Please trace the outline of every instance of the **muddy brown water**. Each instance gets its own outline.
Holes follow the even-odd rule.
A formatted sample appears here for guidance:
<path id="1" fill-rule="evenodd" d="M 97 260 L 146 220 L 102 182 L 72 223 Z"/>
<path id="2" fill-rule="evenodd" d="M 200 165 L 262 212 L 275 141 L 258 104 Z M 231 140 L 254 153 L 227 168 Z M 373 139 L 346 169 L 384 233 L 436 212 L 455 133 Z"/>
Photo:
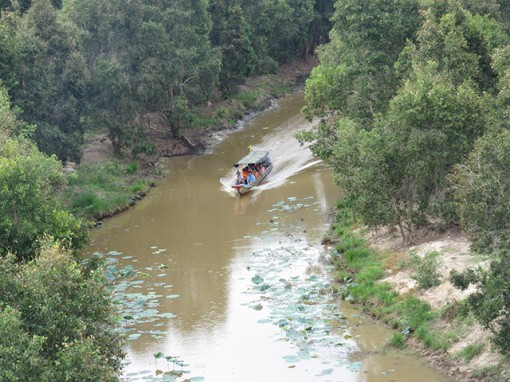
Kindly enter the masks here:
<path id="1" fill-rule="evenodd" d="M 308 148 L 300 146 L 293 136 L 297 130 L 309 127 L 309 123 L 299 114 L 304 102 L 302 92 L 280 100 L 269 110 L 247 119 L 236 132 L 214 137 L 218 142 L 203 156 L 169 158 L 164 164 L 165 177 L 149 195 L 129 211 L 105 221 L 104 227 L 93 232 L 87 254 L 99 254 L 107 260 L 109 273 L 116 287 L 111 291 L 118 302 L 126 339 L 126 361 L 123 378 L 127 381 L 293 381 L 359 381 L 376 382 L 403 381 L 424 382 L 449 380 L 409 352 L 393 350 L 386 345 L 392 332 L 367 320 L 349 302 L 340 302 L 330 295 L 331 271 L 327 264 L 330 249 L 321 246 L 319 241 L 328 227 L 328 214 L 341 194 L 333 183 L 331 170 L 312 157 Z M 256 149 L 268 149 L 275 167 L 264 185 L 241 198 L 229 189 L 233 163 L 246 154 L 249 145 Z"/>

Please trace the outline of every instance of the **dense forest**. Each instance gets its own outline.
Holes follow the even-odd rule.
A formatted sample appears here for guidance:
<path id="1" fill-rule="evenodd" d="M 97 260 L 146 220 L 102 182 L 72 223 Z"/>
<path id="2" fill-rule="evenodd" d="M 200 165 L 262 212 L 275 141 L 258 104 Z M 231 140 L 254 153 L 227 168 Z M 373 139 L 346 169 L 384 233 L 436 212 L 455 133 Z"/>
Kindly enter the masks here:
<path id="1" fill-rule="evenodd" d="M 332 0 L 129 0 L 0 0 L 0 333 L 0 381 L 115 381 L 120 376 L 123 353 L 122 340 L 117 330 L 118 322 L 99 259 L 80 259 L 75 250 L 87 243 L 87 226 L 63 205 L 60 195 L 70 178 L 61 169 L 65 161 L 80 162 L 85 132 L 96 131 L 107 134 L 117 156 L 150 150 L 144 133 L 150 112 L 163 115 L 168 127 L 167 136 L 180 139 L 183 130 L 198 125 L 197 110 L 211 102 L 232 96 L 248 76 L 275 72 L 280 64 L 314 55 L 316 46 L 327 41 L 334 9 Z"/>
<path id="2" fill-rule="evenodd" d="M 471 283 L 478 285 L 478 291 L 470 296 L 468 302 L 479 321 L 495 332 L 495 342 L 503 352 L 510 352 L 510 123 L 510 3 L 500 0 L 459 0 L 437 1 L 404 0 L 336 1 L 330 42 L 318 50 L 320 65 L 314 69 L 306 84 L 307 116 L 322 118 L 315 130 L 301 133 L 300 139 L 313 142 L 312 148 L 315 154 L 333 166 L 336 181 L 345 192 L 346 202 L 358 218 L 369 227 L 394 226 L 399 228 L 405 245 L 412 243 L 415 232 L 426 224 L 459 225 L 470 235 L 473 250 L 492 258 L 490 269 L 470 269 L 463 274 L 451 274 L 451 281 L 463 290 Z"/>
<path id="3" fill-rule="evenodd" d="M 471 235 L 473 249 L 491 257 L 491 268 L 452 275 L 452 281 L 462 289 L 475 282 L 479 288 L 468 300 L 478 320 L 495 331 L 495 340 L 503 352 L 510 351 L 510 73 L 510 3 L 501 0 L 133 0 L 0 0 L 0 333 L 0 380 L 5 381 L 117 381 L 123 356 L 122 341 L 115 330 L 117 324 L 99 259 L 82 260 L 74 251 L 87 242 L 87 226 L 64 207 L 58 195 L 68 182 L 61 162 L 80 162 L 85 131 L 106 131 L 116 154 L 147 150 L 144 129 L 148 113 L 162 113 L 167 123 L 169 136 L 179 139 L 183 130 L 197 125 L 197 110 L 209 102 L 231 96 L 248 76 L 274 72 L 280 64 L 318 54 L 320 62 L 306 82 L 306 115 L 321 120 L 315 129 L 299 134 L 302 141 L 311 141 L 314 153 L 333 167 L 336 179 L 354 213 L 369 227 L 398 225 L 405 245 L 412 243 L 415 230 L 431 221 L 460 226 Z"/>

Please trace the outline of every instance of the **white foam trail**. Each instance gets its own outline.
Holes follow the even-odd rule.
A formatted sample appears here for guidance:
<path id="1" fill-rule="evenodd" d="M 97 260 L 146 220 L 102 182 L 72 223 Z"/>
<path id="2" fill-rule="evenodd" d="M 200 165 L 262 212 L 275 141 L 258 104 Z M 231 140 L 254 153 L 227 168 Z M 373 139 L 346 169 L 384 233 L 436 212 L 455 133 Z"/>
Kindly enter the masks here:
<path id="1" fill-rule="evenodd" d="M 318 122 L 309 122 L 300 114 L 293 117 L 264 137 L 261 143 L 253 145 L 253 150 L 268 150 L 273 163 L 273 169 L 263 184 L 253 188 L 253 191 L 262 190 L 266 190 L 279 187 L 284 184 L 293 176 L 322 162 L 314 158 L 308 144 L 301 145 L 294 136 L 298 131 L 308 129 Z M 221 190 L 229 193 L 235 195 L 230 185 L 235 174 L 235 170 L 233 168 L 226 176 L 220 179 L 222 185 Z"/>

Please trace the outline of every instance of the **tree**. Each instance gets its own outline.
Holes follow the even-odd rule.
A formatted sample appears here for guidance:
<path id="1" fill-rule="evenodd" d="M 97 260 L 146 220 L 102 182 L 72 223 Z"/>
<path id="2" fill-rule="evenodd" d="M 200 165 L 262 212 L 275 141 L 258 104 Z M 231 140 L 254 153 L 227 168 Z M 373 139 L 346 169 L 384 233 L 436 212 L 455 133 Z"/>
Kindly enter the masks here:
<path id="1" fill-rule="evenodd" d="M 18 312 L 11 307 L 4 307 L 4 303 L 0 303 L 0 331 L 3 335 L 0 338 L 0 380 L 7 382 L 19 382 L 28 380 L 32 380 L 38 375 L 41 381 L 43 374 L 49 370 L 50 363 L 41 356 L 41 352 L 45 341 L 45 337 L 34 335 L 30 335 L 23 327 L 23 323 Z"/>
<path id="2" fill-rule="evenodd" d="M 40 239 L 47 235 L 52 236 L 70 248 L 77 248 L 84 244 L 87 234 L 82 222 L 64 210 L 59 203 L 58 192 L 65 183 L 65 178 L 60 164 L 55 157 L 48 157 L 38 151 L 34 145 L 24 141 L 20 142 L 14 139 L 6 139 L 0 143 L 0 255 L 4 255 L 9 252 L 15 253 L 19 259 L 31 259 L 37 254 L 40 247 Z"/>
<path id="3" fill-rule="evenodd" d="M 82 1 L 68 0 L 63 9 L 65 14 L 78 25 L 83 32 L 83 45 L 86 50 L 86 61 L 90 71 L 88 96 L 92 101 L 86 113 L 97 128 L 106 128 L 113 142 L 115 154 L 119 155 L 124 148 L 130 145 L 133 128 L 132 122 L 151 112 L 161 112 L 170 120 L 188 120 L 181 116 L 169 115 L 184 110 L 186 114 L 195 106 L 200 105 L 209 99 L 218 83 L 220 63 L 219 51 L 211 48 L 209 37 L 212 28 L 206 2 L 202 0 L 184 1 L 173 1 L 165 0 L 152 2 L 134 1 Z M 178 127 L 172 126 L 168 132 L 178 139 Z M 187 108 L 175 107 L 182 105 L 183 98 Z"/>
<path id="4" fill-rule="evenodd" d="M 309 30 L 307 36 L 307 40 L 304 47 L 304 57 L 307 61 L 310 55 L 314 55 L 316 47 L 322 44 L 329 42 L 329 32 L 332 27 L 331 19 L 334 12 L 334 2 L 330 0 L 317 0 L 314 4 L 314 15 L 309 27 Z"/>
<path id="5" fill-rule="evenodd" d="M 97 129 L 105 129 L 112 144 L 115 156 L 122 156 L 122 149 L 129 146 L 134 129 L 130 124 L 136 116 L 136 112 L 131 84 L 129 76 L 123 69 L 122 65 L 116 59 L 109 59 L 102 57 L 97 60 L 94 71 L 88 85 L 88 97 L 90 101 L 88 113 L 91 124 Z"/>
<path id="6" fill-rule="evenodd" d="M 413 39 L 419 24 L 418 2 L 411 0 L 371 1 L 348 1 L 336 2 L 336 9 L 333 18 L 333 28 L 330 35 L 332 41 L 318 51 L 321 63 L 312 73 L 306 87 L 306 96 L 308 104 L 308 113 L 312 115 L 321 115 L 326 109 L 359 121 L 367 128 L 371 128 L 376 115 L 385 111 L 396 90 L 398 82 L 393 67 L 407 39 Z"/>
<path id="7" fill-rule="evenodd" d="M 76 44 L 76 36 L 73 35 L 74 29 L 57 17 L 57 12 L 49 0 L 35 0 L 29 10 L 20 18 L 11 15 L 9 20 L 17 25 L 14 52 L 15 64 L 10 70 L 14 75 L 14 79 L 9 79 L 8 84 L 12 101 L 21 111 L 21 118 L 37 127 L 34 138 L 39 148 L 48 155 L 55 154 L 62 160 L 73 160 L 79 162 L 81 155 L 80 145 L 82 141 L 83 129 L 81 121 L 83 106 L 82 91 L 85 72 L 85 67 Z"/>
<path id="8" fill-rule="evenodd" d="M 460 163 L 471 150 L 477 138 L 481 136 L 490 120 L 489 97 L 479 95 L 468 82 L 456 87 L 446 76 L 437 73 L 435 65 L 430 64 L 423 68 L 415 68 L 413 76 L 399 91 L 391 103 L 390 108 L 384 122 L 384 134 L 391 157 L 391 164 L 388 168 L 388 176 L 394 188 L 393 195 L 393 206 L 399 221 L 405 222 L 407 234 L 403 232 L 404 239 L 413 232 L 413 227 L 421 220 L 434 198 L 446 188 L 446 176 L 455 164 Z"/>
<path id="9" fill-rule="evenodd" d="M 485 91 L 495 87 L 496 75 L 491 66 L 491 56 L 495 48 L 504 45 L 508 42 L 508 38 L 494 19 L 487 16 L 474 15 L 462 8 L 460 2 L 452 1 L 445 4 L 445 9 L 437 10 L 429 9 L 424 12 L 425 19 L 417 34 L 416 43 L 407 46 L 400 58 L 398 65 L 408 71 L 401 77 L 406 78 L 412 70 L 413 65 L 425 65 L 428 61 L 436 62 L 438 70 L 446 74 L 455 85 L 470 80 L 477 84 L 479 90 Z"/>
<path id="10" fill-rule="evenodd" d="M 211 43 L 216 46 L 221 50 L 221 57 L 222 63 L 219 75 L 219 87 L 224 95 L 228 95 L 237 90 L 236 87 L 243 82 L 246 77 L 253 73 L 255 66 L 255 52 L 252 43 L 252 32 L 251 27 L 245 18 L 242 8 L 234 1 L 231 2 L 225 1 L 210 2 L 209 8 L 212 17 L 213 25 L 211 33 Z"/>
<path id="11" fill-rule="evenodd" d="M 7 90 L 4 87 L 0 86 L 0 137 L 2 141 L 10 137 L 30 135 L 30 128 L 26 126 L 23 122 L 18 119 L 16 114 L 20 112 L 16 109 L 12 109 L 10 101 Z"/>
<path id="12" fill-rule="evenodd" d="M 507 197 L 510 190 L 510 180 L 508 176 L 508 169 L 510 165 L 510 131 L 505 129 L 495 132 L 489 132 L 479 139 L 465 163 L 457 165 L 450 178 L 454 192 L 455 201 L 459 214 L 461 224 L 471 235 L 473 249 L 482 252 L 490 252 L 495 249 L 502 248 L 510 248 L 510 223 L 508 219 L 510 212 L 510 202 Z"/>
<path id="13" fill-rule="evenodd" d="M 92 381 L 112 382 L 117 381 L 121 366 L 120 361 L 123 355 L 121 340 L 115 331 L 117 324 L 109 294 L 105 287 L 102 271 L 91 264 L 87 266 L 81 265 L 56 245 L 46 242 L 38 258 L 26 264 L 16 264 L 14 256 L 10 255 L 0 258 L 0 327 L 4 334 L 0 340 L 0 375 L 3 381 L 11 382 L 36 379 L 41 382 L 60 381 Z"/>

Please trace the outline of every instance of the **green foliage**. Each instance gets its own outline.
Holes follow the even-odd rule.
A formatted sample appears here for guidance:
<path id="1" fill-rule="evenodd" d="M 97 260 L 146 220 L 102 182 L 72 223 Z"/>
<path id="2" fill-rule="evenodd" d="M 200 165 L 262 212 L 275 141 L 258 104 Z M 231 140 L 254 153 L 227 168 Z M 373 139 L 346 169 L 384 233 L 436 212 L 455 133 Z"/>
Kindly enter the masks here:
<path id="1" fill-rule="evenodd" d="M 430 9 L 425 12 L 425 20 L 418 33 L 416 45 L 409 51 L 413 65 L 418 64 L 422 66 L 428 62 L 436 63 L 440 72 L 446 73 L 455 86 L 470 80 L 475 82 L 481 90 L 485 90 L 494 86 L 496 76 L 490 65 L 491 60 L 490 56 L 495 48 L 506 44 L 507 39 L 498 24 L 492 18 L 474 15 L 462 8 L 459 2 L 448 2 L 444 9 L 435 11 Z"/>
<path id="2" fill-rule="evenodd" d="M 3 86 L 0 86 L 0 136 L 4 139 L 10 136 L 17 136 L 26 137 L 30 136 L 32 132 L 17 119 L 17 110 L 12 108 L 7 91 Z"/>
<path id="3" fill-rule="evenodd" d="M 426 253 L 422 258 L 415 253 L 412 254 L 412 264 L 415 269 L 415 273 L 413 279 L 417 281 L 418 287 L 422 289 L 428 289 L 432 287 L 440 284 L 441 280 L 441 276 L 438 271 L 438 269 L 441 265 L 438 259 L 439 253 L 434 251 Z"/>
<path id="4" fill-rule="evenodd" d="M 337 245 L 336 249 L 341 253 L 345 253 L 349 250 L 358 248 L 363 246 L 366 242 L 365 240 L 358 235 L 348 232 L 350 233 L 346 233 L 341 239 L 341 242 Z"/>
<path id="5" fill-rule="evenodd" d="M 181 137 L 182 130 L 191 127 L 194 120 L 195 116 L 193 112 L 190 108 L 187 100 L 184 96 L 180 96 L 173 99 L 170 105 L 165 114 L 168 123 L 170 127 L 172 137 L 177 138 Z"/>
<path id="6" fill-rule="evenodd" d="M 3 334 L 0 340 L 0 374 L 2 381 L 16 381 L 33 380 L 37 375 L 38 381 L 116 381 L 120 370 L 120 360 L 123 355 L 121 343 L 116 328 L 115 313 L 112 308 L 108 291 L 104 287 L 102 272 L 98 269 L 85 269 L 57 246 L 47 243 L 38 258 L 27 264 L 15 266 L 15 258 L 9 255 L 0 259 L 0 289 L 2 293 L 0 299 L 0 329 Z"/>
<path id="7" fill-rule="evenodd" d="M 337 6 L 331 42 L 320 51 L 321 64 L 314 69 L 306 84 L 307 105 L 304 110 L 309 117 L 318 116 L 323 118 L 315 129 L 298 135 L 299 140 L 312 142 L 312 151 L 334 167 L 336 181 L 345 192 L 355 211 L 368 226 L 398 225 L 405 244 L 410 244 L 415 227 L 424 223 L 428 212 L 452 222 L 457 216 L 447 182 L 447 175 L 455 165 L 461 163 L 473 148 L 475 141 L 494 125 L 497 113 L 493 97 L 481 91 L 494 91 L 498 72 L 500 76 L 500 89 L 508 89 L 505 73 L 508 66 L 508 54 L 496 50 L 507 43 L 508 38 L 496 21 L 487 15 L 471 14 L 457 2 L 433 3 L 423 14 L 423 20 L 410 15 L 418 3 L 408 2 L 361 3 L 345 1 Z M 499 53 L 495 68 L 490 64 L 494 51 Z M 500 96 L 501 104 L 506 103 L 503 90 Z M 383 12 L 394 6 L 399 11 Z M 377 80 L 371 77 L 376 72 Z"/>
<path id="8" fill-rule="evenodd" d="M 41 354 L 45 341 L 44 337 L 35 335 L 31 337 L 23 327 L 19 312 L 8 306 L 4 308 L 3 303 L 0 307 L 0 330 L 3 334 L 0 337 L 0 379 L 5 382 L 31 380 L 36 376 L 43 376 L 44 372 L 49 370 L 50 364 Z"/>
<path id="9" fill-rule="evenodd" d="M 126 174 L 132 174 L 136 173 L 139 170 L 140 166 L 138 163 L 134 162 L 129 162 L 131 163 L 127 163 L 125 168 Z"/>
<path id="10" fill-rule="evenodd" d="M 212 44 L 219 47 L 221 51 L 222 61 L 221 69 L 219 75 L 219 86 L 224 95 L 229 95 L 234 92 L 239 84 L 254 71 L 256 57 L 252 40 L 252 28 L 245 18 L 242 8 L 234 2 L 229 3 L 221 1 L 210 2 L 209 7 L 213 21 L 213 29 L 211 33 L 211 40 Z"/>
<path id="11" fill-rule="evenodd" d="M 94 192 L 89 190 L 84 192 L 75 199 L 73 201 L 72 206 L 74 210 L 84 211 L 88 214 L 92 215 L 104 211 L 108 211 L 112 208 L 112 204 L 110 204 L 105 200 L 97 196 Z"/>
<path id="12" fill-rule="evenodd" d="M 340 289 L 342 295 L 362 304 L 375 316 L 391 325 L 400 332 L 393 335 L 390 341 L 393 346 L 400 347 L 405 346 L 405 339 L 408 334 L 413 334 L 428 347 L 438 350 L 445 350 L 448 346 L 448 340 L 429 328 L 437 317 L 428 304 L 412 296 L 401 296 L 391 288 L 389 284 L 379 281 L 385 274 L 383 266 L 385 256 L 366 247 L 366 243 L 351 231 L 354 224 L 348 207 L 349 203 L 344 201 L 340 204 L 336 216 L 337 227 L 343 227 L 339 230 L 335 227 L 340 243 L 344 243 L 345 256 L 338 256 L 335 262 L 337 268 L 339 279 L 346 283 L 345 287 Z M 350 256 L 345 255 L 350 252 Z"/>
<path id="13" fill-rule="evenodd" d="M 126 164 L 116 161 L 108 163 L 89 165 L 82 165 L 78 167 L 75 176 L 69 179 L 69 186 L 65 191 L 65 198 L 67 202 L 77 214 L 84 215 L 88 217 L 100 217 L 124 207 L 129 204 L 130 198 L 135 194 L 146 192 L 150 187 L 150 183 L 147 179 L 141 178 L 136 180 L 132 180 L 138 177 L 139 164 L 132 162 Z"/>
<path id="14" fill-rule="evenodd" d="M 391 337 L 389 342 L 390 346 L 395 347 L 393 348 L 401 349 L 405 348 L 405 337 L 402 333 L 398 332 L 394 333 L 393 333 L 392 337 Z"/>
<path id="15" fill-rule="evenodd" d="M 153 155 L 156 153 L 155 145 L 150 142 L 146 135 L 145 126 L 139 125 L 135 130 L 133 137 L 131 154 L 133 158 L 137 158 L 140 154 Z"/>
<path id="16" fill-rule="evenodd" d="M 473 268 L 469 268 L 464 271 L 460 273 L 454 270 L 451 271 L 449 279 L 453 285 L 461 290 L 466 290 L 470 284 L 475 284 L 478 279 L 478 274 L 482 270 L 478 268 L 478 273 Z"/>
<path id="17" fill-rule="evenodd" d="M 451 180 L 454 185 L 454 196 L 457 206 L 462 226 L 471 233 L 472 241 L 472 246 L 476 251 L 487 252 L 494 248 L 506 248 L 510 245 L 509 224 L 508 218 L 510 209 L 510 202 L 506 195 L 510 188 L 510 180 L 507 175 L 510 158 L 510 131 L 506 130 L 490 132 L 478 140 L 473 150 L 463 165 L 458 165 L 451 176 Z"/>
<path id="18" fill-rule="evenodd" d="M 29 259 L 34 257 L 38 251 L 40 244 L 39 240 L 45 236 L 51 236 L 72 248 L 77 248 L 84 244 L 87 235 L 84 227 L 81 222 L 63 209 L 58 198 L 59 190 L 65 185 L 66 181 L 60 164 L 54 157 L 50 158 L 39 152 L 32 144 L 10 140 L 0 142 L 0 204 L 0 252 L 3 256 L 8 252 L 15 253 L 21 259 Z"/>
<path id="19" fill-rule="evenodd" d="M 8 18 L 2 18 L 2 22 L 10 32 L 13 43 L 13 49 L 6 58 L 11 61 L 6 63 L 9 68 L 8 85 L 13 104 L 20 108 L 21 118 L 26 122 L 37 127 L 34 138 L 39 148 L 48 155 L 55 154 L 62 160 L 79 161 L 81 156 L 80 145 L 82 143 L 83 127 L 81 118 L 83 110 L 83 93 L 85 82 L 85 64 L 84 59 L 76 43 L 78 37 L 73 33 L 77 31 L 64 20 L 58 17 L 58 13 L 49 0 L 40 0 L 33 3 L 26 13 L 22 15 L 11 13 Z"/>
<path id="20" fill-rule="evenodd" d="M 470 344 L 465 347 L 456 353 L 456 357 L 461 358 L 467 363 L 480 354 L 483 350 L 485 346 L 483 343 L 476 343 L 474 344 Z"/>
<path id="21" fill-rule="evenodd" d="M 403 222 L 406 230 L 410 234 L 417 223 L 416 219 L 427 210 L 435 196 L 445 188 L 447 174 L 455 164 L 461 162 L 473 146 L 476 139 L 483 133 L 483 129 L 488 125 L 490 113 L 486 96 L 479 96 L 467 82 L 455 87 L 447 77 L 437 73 L 434 64 L 414 71 L 413 76 L 401 89 L 392 101 L 385 125 L 380 127 L 383 131 L 387 143 L 383 148 L 382 154 L 386 165 L 384 174 L 390 186 L 391 203 L 399 220 Z"/>
<path id="22" fill-rule="evenodd" d="M 433 317 L 430 307 L 427 303 L 423 302 L 418 299 L 414 297 L 408 297 L 401 301 L 398 305 L 398 310 L 399 312 L 411 328 L 417 329 L 432 319 Z"/>
<path id="23" fill-rule="evenodd" d="M 244 0 L 223 1 L 177 0 L 170 2 L 77 0 L 26 0 L 13 2 L 5 0 L 0 5 L 3 11 L 0 26 L 0 78 L 25 123 L 21 124 L 24 137 L 33 129 L 33 137 L 43 152 L 57 155 L 62 161 L 71 160 L 79 163 L 85 127 L 107 132 L 112 143 L 115 155 L 120 156 L 130 149 L 134 156 L 153 153 L 153 147 L 136 137 L 136 122 L 149 113 L 164 113 L 170 122 L 169 134 L 178 139 L 183 128 L 192 127 L 195 111 L 213 98 L 233 95 L 248 75 L 275 72 L 278 62 L 289 61 L 297 57 L 308 57 L 319 43 L 327 40 L 333 6 L 333 1 L 314 0 L 266 1 L 248 2 Z"/>
<path id="24" fill-rule="evenodd" d="M 492 382 L 506 382 L 506 376 L 502 375 L 502 369 L 501 364 L 492 365 L 483 367 L 473 372 L 474 377 L 481 379 L 479 380 L 486 379 Z"/>
<path id="25" fill-rule="evenodd" d="M 444 339 L 439 336 L 437 332 L 432 331 L 425 326 L 420 326 L 416 331 L 416 337 L 425 345 L 430 348 L 434 350 L 440 350 L 445 351 L 448 347 L 448 343 Z"/>
<path id="26" fill-rule="evenodd" d="M 91 100 L 89 112 L 91 122 L 96 129 L 107 131 L 108 137 L 112 143 L 115 157 L 121 156 L 123 148 L 127 147 L 133 136 L 134 132 L 134 128 L 129 125 L 135 115 L 135 111 L 133 101 L 132 86 L 124 72 L 122 65 L 118 60 L 100 57 L 97 61 L 90 83 Z"/>
<path id="27" fill-rule="evenodd" d="M 385 111 L 397 85 L 393 70 L 393 66 L 407 39 L 413 39 L 419 24 L 418 2 L 411 0 L 394 0 L 362 1 L 349 0 L 337 2 L 333 22 L 333 29 L 331 33 L 331 42 L 318 52 L 322 64 L 315 69 L 307 82 L 306 93 L 308 112 L 314 115 L 321 115 L 325 111 L 333 111 L 362 123 L 365 128 L 369 128 L 377 114 Z"/>
<path id="28" fill-rule="evenodd" d="M 510 254 L 508 250 L 499 251 L 492 262 L 489 269 L 485 270 L 480 268 L 476 272 L 472 269 L 461 275 L 454 273 L 451 278 L 452 281 L 457 287 L 466 288 L 471 282 L 477 286 L 477 291 L 469 296 L 468 302 L 476 317 L 483 325 L 491 330 L 494 334 L 493 341 L 503 353 L 510 353 Z"/>
<path id="29" fill-rule="evenodd" d="M 145 192 L 148 190 L 150 186 L 148 181 L 143 179 L 137 179 L 133 185 L 130 188 L 131 193 L 136 194 L 140 194 Z"/>

